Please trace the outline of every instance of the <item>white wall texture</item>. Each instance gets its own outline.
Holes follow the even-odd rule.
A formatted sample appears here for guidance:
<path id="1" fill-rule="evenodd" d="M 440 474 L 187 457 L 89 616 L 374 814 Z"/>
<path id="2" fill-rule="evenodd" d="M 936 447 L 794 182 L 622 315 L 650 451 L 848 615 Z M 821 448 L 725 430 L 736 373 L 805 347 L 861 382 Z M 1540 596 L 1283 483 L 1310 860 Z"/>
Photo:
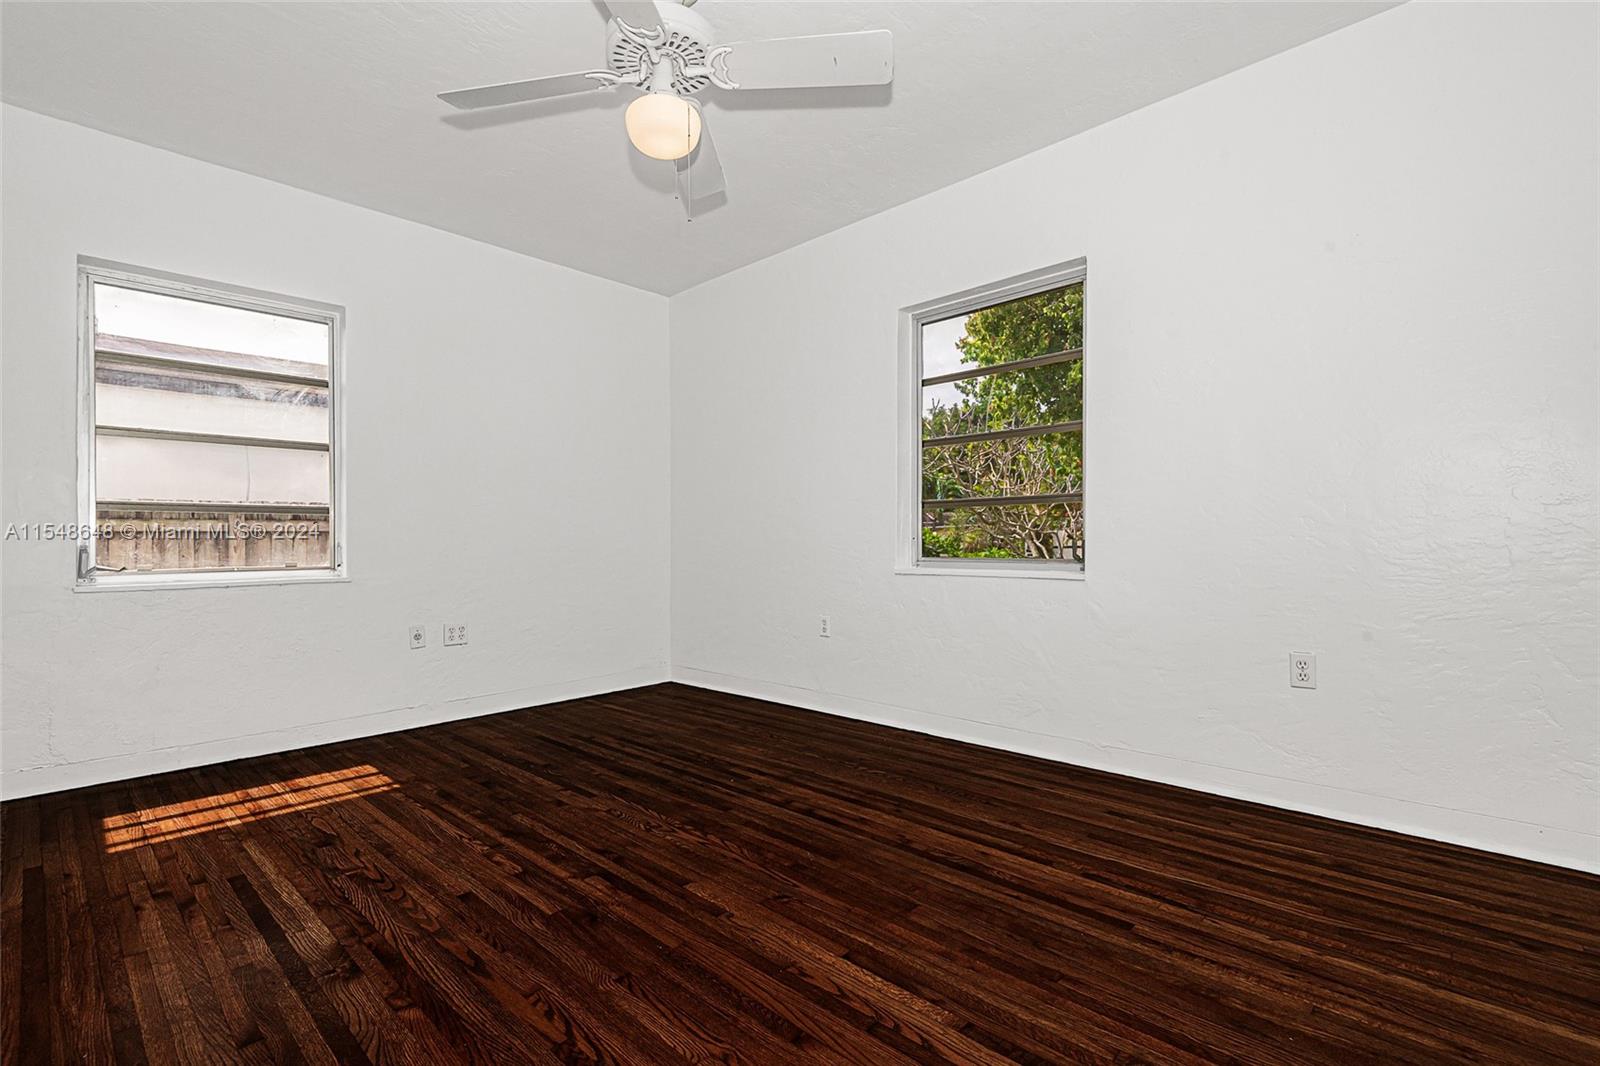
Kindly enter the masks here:
<path id="1" fill-rule="evenodd" d="M 350 583 L 313 587 L 74 594 L 69 544 L 3 546 L 3 777 L 9 796 L 491 711 L 663 678 L 669 667 L 677 679 L 1572 865 L 1600 868 L 1600 625 L 1597 621 L 1596 17 L 1593 8 L 1410 4 L 672 298 L 668 379 L 667 300 L 435 231 L 9 108 L 3 114 L 2 521 L 70 521 L 74 515 L 74 258 L 81 253 L 346 305 Z M 1089 257 L 1089 573 L 1083 582 L 895 575 L 897 308 L 1081 255 Z M 1319 690 L 1287 689 L 1288 651 L 1320 653 Z M 468 648 L 439 648 L 439 623 L 470 623 Z M 432 626 L 427 652 L 405 648 L 412 621 Z"/>
<path id="2" fill-rule="evenodd" d="M 661 680 L 667 675 L 667 300 L 663 297 L 7 106 L 0 115 L 0 271 L 1 522 L 75 522 L 76 257 L 81 254 L 344 305 L 348 583 L 251 588 L 73 593 L 74 548 L 65 542 L 7 541 L 0 550 L 0 760 L 5 794 L 13 796 L 337 739 Z M 444 622 L 468 623 L 468 646 L 441 647 Z M 429 625 L 429 648 L 409 650 L 408 624 Z"/>
<path id="3" fill-rule="evenodd" d="M 1600 868 L 1600 695 L 1597 685 L 1597 315 L 1596 10 L 1589 6 L 1414 4 L 1393 10 L 999 168 L 693 289 L 672 299 L 673 665 L 678 679 L 1572 865 Z M 1083 582 L 895 575 L 897 308 L 1083 255 L 1088 257 L 1088 574 Z M 1290 691 L 1287 654 L 1318 652 L 1320 688 Z M 833 638 L 817 638 L 820 614 L 831 615 Z"/>

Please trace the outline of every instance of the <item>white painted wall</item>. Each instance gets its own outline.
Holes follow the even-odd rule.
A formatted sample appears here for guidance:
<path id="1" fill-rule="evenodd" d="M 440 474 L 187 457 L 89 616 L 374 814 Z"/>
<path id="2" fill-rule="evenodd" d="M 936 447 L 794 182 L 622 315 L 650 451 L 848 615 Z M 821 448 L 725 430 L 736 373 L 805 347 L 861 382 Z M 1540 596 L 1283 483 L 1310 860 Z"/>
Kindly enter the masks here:
<path id="1" fill-rule="evenodd" d="M 8 797 L 352 736 L 660 680 L 667 675 L 667 299 L 352 206 L 8 107 L 0 115 L 3 287 L 0 291 L 0 444 L 3 448 L 0 522 L 75 522 L 75 268 L 79 253 L 345 305 L 349 583 L 318 586 L 74 593 L 71 544 L 9 541 L 1 549 L 0 771 Z M 443 622 L 468 622 L 471 644 L 442 648 Z M 429 648 L 408 650 L 407 625 L 429 624 Z"/>
<path id="2" fill-rule="evenodd" d="M 679 679 L 1573 865 L 1600 868 L 1600 690 L 1597 686 L 1597 319 L 1596 10 L 1592 7 L 1413 3 L 681 294 L 672 300 L 673 665 Z M 1083 255 L 1088 256 L 1088 577 L 1083 582 L 895 575 L 897 308 Z M 1320 653 L 1320 689 L 1287 688 L 1289 651 Z M 835 636 L 816 636 L 824 612 Z"/>

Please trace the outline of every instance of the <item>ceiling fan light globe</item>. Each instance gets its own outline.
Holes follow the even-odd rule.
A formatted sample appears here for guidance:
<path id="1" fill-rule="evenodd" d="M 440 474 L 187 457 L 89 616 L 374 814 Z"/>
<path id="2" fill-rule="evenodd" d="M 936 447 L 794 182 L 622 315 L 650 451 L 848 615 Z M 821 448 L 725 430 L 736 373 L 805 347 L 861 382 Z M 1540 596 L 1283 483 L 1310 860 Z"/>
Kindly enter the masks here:
<path id="1" fill-rule="evenodd" d="M 697 109 L 687 100 L 671 92 L 651 92 L 634 99 L 625 112 L 625 125 L 631 144 L 644 155 L 659 160 L 676 160 L 690 154 L 698 144 L 701 136 L 701 118 Z"/>

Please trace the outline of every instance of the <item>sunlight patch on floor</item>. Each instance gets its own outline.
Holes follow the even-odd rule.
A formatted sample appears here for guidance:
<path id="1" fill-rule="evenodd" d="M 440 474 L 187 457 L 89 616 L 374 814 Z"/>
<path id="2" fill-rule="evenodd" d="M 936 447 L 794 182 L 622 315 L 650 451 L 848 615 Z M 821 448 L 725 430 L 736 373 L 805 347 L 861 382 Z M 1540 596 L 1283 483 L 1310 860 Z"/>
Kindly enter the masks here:
<path id="1" fill-rule="evenodd" d="M 226 793 L 200 797 L 190 801 L 143 809 L 104 818 L 102 822 L 107 852 L 118 852 L 249 822 L 386 792 L 398 787 L 393 780 L 370 765 L 358 766 L 274 782 Z"/>

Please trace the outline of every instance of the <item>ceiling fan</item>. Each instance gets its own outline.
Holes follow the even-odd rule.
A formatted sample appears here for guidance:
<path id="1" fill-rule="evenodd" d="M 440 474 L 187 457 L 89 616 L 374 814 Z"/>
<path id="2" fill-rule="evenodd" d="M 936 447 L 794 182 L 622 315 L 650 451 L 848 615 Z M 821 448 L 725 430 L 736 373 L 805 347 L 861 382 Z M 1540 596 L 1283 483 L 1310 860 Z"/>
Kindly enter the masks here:
<path id="1" fill-rule="evenodd" d="M 634 147 L 646 156 L 675 163 L 678 196 L 691 219 L 696 203 L 725 190 L 724 176 L 696 94 L 710 87 L 731 91 L 883 85 L 893 80 L 892 33 L 880 30 L 719 44 L 708 20 L 688 9 L 696 0 L 603 0 L 609 14 L 605 68 L 446 92 L 438 98 L 460 109 L 476 109 L 624 87 L 642 92 L 627 108 L 624 125 Z"/>

